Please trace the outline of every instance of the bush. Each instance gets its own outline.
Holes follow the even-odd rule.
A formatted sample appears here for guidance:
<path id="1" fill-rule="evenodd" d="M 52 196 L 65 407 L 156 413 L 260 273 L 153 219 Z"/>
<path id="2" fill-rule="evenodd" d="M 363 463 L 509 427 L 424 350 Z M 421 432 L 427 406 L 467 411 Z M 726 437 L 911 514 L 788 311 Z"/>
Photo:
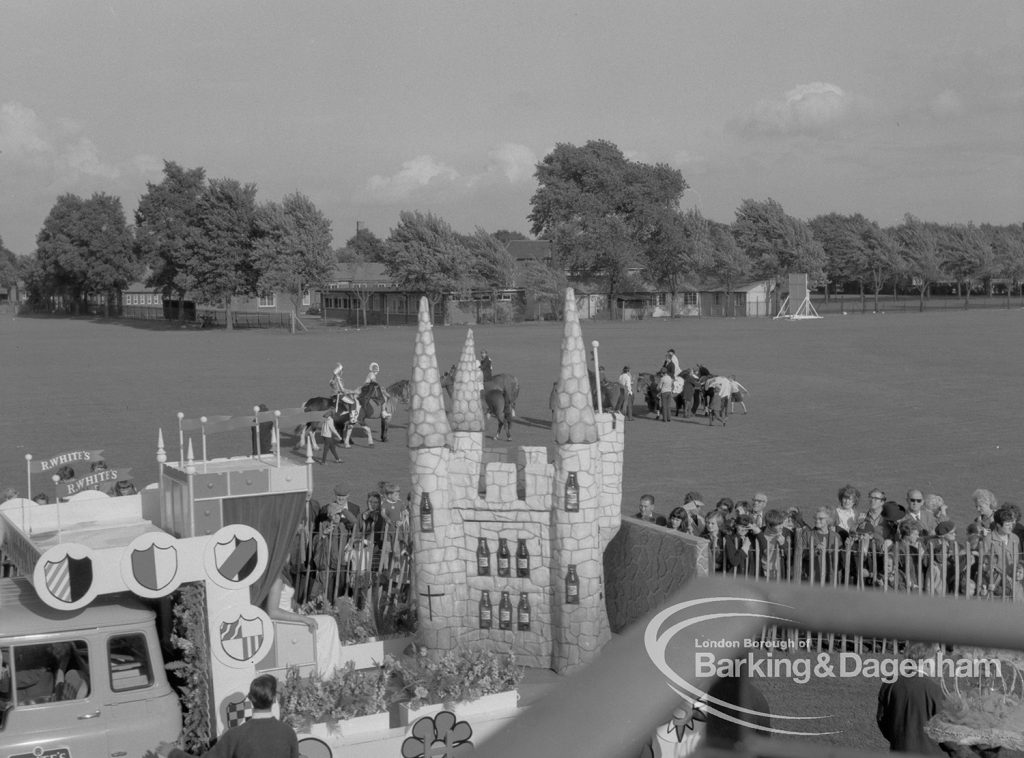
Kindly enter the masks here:
<path id="1" fill-rule="evenodd" d="M 388 685 L 393 675 L 394 665 L 390 659 L 385 659 L 384 664 L 378 668 L 356 671 L 353 662 L 349 661 L 345 668 L 336 670 L 331 678 L 322 681 L 314 672 L 304 679 L 296 668 L 289 668 L 279 696 L 281 719 L 296 729 L 310 724 L 343 720 L 387 711 L 389 706 Z"/>
<path id="2" fill-rule="evenodd" d="M 434 658 L 428 657 L 426 649 L 418 649 L 416 655 L 407 657 L 395 663 L 394 668 L 400 690 L 398 700 L 408 700 L 410 707 L 415 708 L 428 703 L 442 703 L 448 705 L 514 689 L 523 678 L 524 669 L 516 665 L 513 653 L 500 653 L 485 649 L 461 647 Z"/>

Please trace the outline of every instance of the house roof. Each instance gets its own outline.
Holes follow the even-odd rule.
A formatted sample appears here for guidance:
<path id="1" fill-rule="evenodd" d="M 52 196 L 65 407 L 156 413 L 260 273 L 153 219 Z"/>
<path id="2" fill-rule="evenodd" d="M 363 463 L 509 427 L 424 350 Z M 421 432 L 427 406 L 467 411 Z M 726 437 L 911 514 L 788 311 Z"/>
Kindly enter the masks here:
<path id="1" fill-rule="evenodd" d="M 717 292 L 722 293 L 729 291 L 736 293 L 746 293 L 761 288 L 774 289 L 772 280 L 756 280 L 758 281 L 746 282 L 732 285 L 728 290 L 724 285 L 710 286 L 712 285 L 704 285 L 700 291 L 715 293 Z"/>
<path id="2" fill-rule="evenodd" d="M 333 271 L 328 286 L 332 288 L 357 285 L 384 286 L 392 284 L 393 280 L 386 272 L 384 264 L 373 262 L 365 262 L 363 263 L 352 263 L 338 264 Z"/>
<path id="3" fill-rule="evenodd" d="M 507 245 L 507 249 L 513 260 L 517 261 L 535 260 L 543 262 L 549 260 L 553 257 L 553 249 L 549 240 L 510 240 Z"/>

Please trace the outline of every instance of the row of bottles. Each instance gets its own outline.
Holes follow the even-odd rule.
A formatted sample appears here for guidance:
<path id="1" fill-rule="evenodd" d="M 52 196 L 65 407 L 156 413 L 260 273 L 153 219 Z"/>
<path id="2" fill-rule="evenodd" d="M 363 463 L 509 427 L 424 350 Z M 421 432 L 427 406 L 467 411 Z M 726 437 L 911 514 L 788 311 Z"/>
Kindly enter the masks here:
<path id="1" fill-rule="evenodd" d="M 526 539 L 518 539 L 515 557 L 515 575 L 520 578 L 530 578 L 530 556 L 526 543 Z M 499 544 L 497 554 L 497 577 L 510 577 L 512 569 L 512 556 L 506 538 L 499 538 Z M 477 554 L 477 568 L 479 576 L 491 576 L 491 554 L 487 538 L 480 537 L 478 541 Z"/>
<path id="2" fill-rule="evenodd" d="M 498 612 L 498 628 L 502 630 L 512 630 L 512 605 L 509 590 L 501 593 Z M 516 613 L 516 624 L 519 631 L 529 631 L 531 626 L 531 610 L 527 593 L 521 593 Z M 483 591 L 479 604 L 479 625 L 481 629 L 493 629 L 493 618 L 492 605 L 489 591 Z"/>
<path id="3" fill-rule="evenodd" d="M 570 471 L 566 479 L 564 504 L 566 512 L 579 512 L 580 491 L 576 473 Z M 432 504 L 428 493 L 422 492 L 420 506 L 420 532 L 434 532 Z M 517 572 L 523 571 L 518 565 L 520 557 L 525 558 L 526 565 L 525 573 L 516 573 L 520 576 L 529 576 L 529 556 L 526 549 L 524 540 L 519 540 L 519 546 L 517 550 Z M 501 555 L 499 547 L 499 569 L 500 567 Z M 499 574 L 499 576 L 507 576 L 507 574 Z"/>
<path id="4" fill-rule="evenodd" d="M 579 580 L 575 565 L 569 565 L 565 582 L 565 604 L 579 604 L 580 600 L 579 589 Z M 512 607 L 509 590 L 503 590 L 499 604 L 498 617 L 498 628 L 502 630 L 512 630 Z M 493 625 L 493 613 L 490 592 L 484 589 L 479 602 L 479 628 L 484 629 L 491 629 Z M 522 592 L 520 598 L 517 609 L 517 628 L 521 631 L 529 631 L 531 612 L 527 594 Z"/>

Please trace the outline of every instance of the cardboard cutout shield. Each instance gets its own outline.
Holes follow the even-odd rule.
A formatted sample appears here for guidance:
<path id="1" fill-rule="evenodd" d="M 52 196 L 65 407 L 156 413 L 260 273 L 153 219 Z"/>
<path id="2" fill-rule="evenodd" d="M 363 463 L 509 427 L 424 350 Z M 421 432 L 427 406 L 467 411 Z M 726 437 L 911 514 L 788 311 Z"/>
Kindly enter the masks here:
<path id="1" fill-rule="evenodd" d="M 220 643 L 225 653 L 233 659 L 239 661 L 247 661 L 253 658 L 260 649 L 263 643 L 264 635 L 263 620 L 259 618 L 248 618 L 240 614 L 235 620 L 222 622 L 219 629 Z"/>
<path id="2" fill-rule="evenodd" d="M 46 561 L 44 565 L 44 574 L 46 587 L 53 597 L 65 603 L 76 603 L 88 593 L 93 583 L 93 570 L 92 561 L 89 557 L 79 558 L 73 558 L 69 555 L 65 555 L 63 559 L 57 562 Z"/>
<path id="3" fill-rule="evenodd" d="M 256 567 L 258 556 L 258 547 L 255 539 L 239 540 L 236 536 L 225 542 L 218 542 L 214 548 L 214 553 L 217 570 L 222 577 L 232 582 L 241 582 L 248 578 Z"/>
<path id="4" fill-rule="evenodd" d="M 175 577 L 178 569 L 178 557 L 177 550 L 172 547 L 160 547 L 155 544 L 150 544 L 148 548 L 141 550 L 133 550 L 131 556 L 132 576 L 140 585 L 154 592 L 160 591 L 169 586 Z"/>

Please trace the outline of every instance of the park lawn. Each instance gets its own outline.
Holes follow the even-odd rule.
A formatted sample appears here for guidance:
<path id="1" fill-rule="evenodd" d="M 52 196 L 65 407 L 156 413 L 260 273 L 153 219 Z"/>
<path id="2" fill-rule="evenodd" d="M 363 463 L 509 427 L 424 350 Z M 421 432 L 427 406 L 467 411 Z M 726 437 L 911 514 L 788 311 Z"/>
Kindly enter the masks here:
<path id="1" fill-rule="evenodd" d="M 599 340 L 600 360 L 612 377 L 626 364 L 635 372 L 657 370 L 667 348 L 674 347 L 685 365 L 701 362 L 717 373 L 734 374 L 749 390 L 749 414 L 730 417 L 727 426 L 709 428 L 702 418 L 658 424 L 637 408 L 637 418 L 627 423 L 622 512 L 631 515 L 642 492 L 656 494 L 658 510 L 665 514 L 690 490 L 699 490 L 709 504 L 723 496 L 747 500 L 759 489 L 769 494 L 769 508 L 796 505 L 806 510 L 835 503 L 837 488 L 850 482 L 865 492 L 878 485 L 899 502 L 910 487 L 943 494 L 960 524 L 970 519 L 970 494 L 978 486 L 993 490 L 1000 499 L 1021 501 L 1024 425 L 1012 392 L 1024 370 L 1024 351 L 1015 348 L 1024 310 L 835 317 L 799 322 L 741 319 L 624 322 L 582 322 L 584 340 Z M 1 321 L 0 484 L 25 491 L 25 453 L 43 457 L 67 450 L 102 448 L 112 465 L 132 467 L 139 484 L 155 481 L 158 428 L 172 460 L 180 454 L 176 415 L 248 414 L 257 402 L 276 408 L 297 406 L 310 396 L 326 394 L 331 368 L 342 361 L 347 384 L 360 384 L 371 361 L 380 362 L 383 384 L 410 376 L 415 328 L 325 329 L 295 336 L 279 331 L 178 330 L 144 324 L 46 318 L 20 318 Z M 561 327 L 558 323 L 474 327 L 475 348 L 489 350 L 497 372 L 516 372 L 522 385 L 511 445 L 551 445 L 548 393 L 558 373 Z M 884 748 L 874 724 L 876 681 L 798 685 L 776 681 L 766 684 L 773 706 L 807 714 L 826 704 L 841 720 L 834 744 Z M 384 479 L 408 487 L 409 456 L 403 441 L 408 412 L 401 408 L 394 420 L 392 441 L 368 449 L 360 438 L 339 466 L 315 467 L 315 496 L 324 502 L 337 482 L 344 482 L 357 501 Z M 468 331 L 463 327 L 438 327 L 434 336 L 442 370 L 457 360 Z M 209 457 L 248 453 L 248 432 L 210 437 Z M 36 476 L 31 491 L 53 489 Z"/>

